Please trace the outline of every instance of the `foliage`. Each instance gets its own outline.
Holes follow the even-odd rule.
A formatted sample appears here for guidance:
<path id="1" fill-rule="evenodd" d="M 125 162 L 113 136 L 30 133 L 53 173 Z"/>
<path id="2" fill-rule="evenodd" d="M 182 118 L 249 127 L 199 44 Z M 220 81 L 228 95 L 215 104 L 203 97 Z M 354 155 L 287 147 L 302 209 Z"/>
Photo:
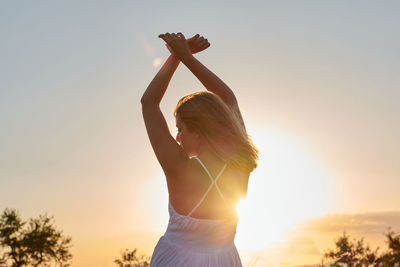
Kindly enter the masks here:
<path id="1" fill-rule="evenodd" d="M 31 218 L 28 222 L 24 222 L 16 210 L 12 209 L 5 209 L 0 218 L 0 266 L 9 266 L 13 267 L 28 266 L 55 266 L 69 266 L 69 261 L 73 258 L 69 250 L 71 241 L 71 237 L 63 237 L 62 231 L 58 231 L 53 224 L 52 218 L 45 215 L 41 215 L 37 218 Z"/>
<path id="2" fill-rule="evenodd" d="M 389 231 L 385 234 L 387 238 L 388 251 L 384 252 L 379 258 L 377 261 L 379 267 L 389 267 L 398 266 L 400 267 L 400 233 L 397 234 L 389 228 Z"/>
<path id="3" fill-rule="evenodd" d="M 348 235 L 347 236 L 345 231 L 342 236 L 335 241 L 335 249 L 330 249 L 324 253 L 324 256 L 319 267 L 325 267 L 324 261 L 332 262 L 326 266 L 333 267 L 344 267 L 342 266 L 351 267 L 400 267 L 400 234 L 396 235 L 396 232 L 390 231 L 386 234 L 388 247 L 388 250 L 378 257 L 379 246 L 376 250 L 372 251 L 368 245 L 364 243 L 363 237 L 362 239 L 351 241 Z"/>
<path id="4" fill-rule="evenodd" d="M 127 248 L 125 251 L 121 252 L 122 256 L 122 259 L 116 259 L 114 262 L 120 267 L 148 267 L 150 264 L 150 258 L 146 256 L 142 255 L 138 255 L 138 253 L 137 249 L 130 251 Z"/>

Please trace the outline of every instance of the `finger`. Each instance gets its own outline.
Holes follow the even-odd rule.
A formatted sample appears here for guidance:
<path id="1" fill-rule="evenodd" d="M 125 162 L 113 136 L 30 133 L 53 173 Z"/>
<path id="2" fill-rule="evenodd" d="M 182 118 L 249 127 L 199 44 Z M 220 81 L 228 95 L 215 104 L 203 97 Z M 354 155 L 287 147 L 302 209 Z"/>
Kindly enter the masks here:
<path id="1" fill-rule="evenodd" d="M 169 43 L 171 40 L 172 39 L 170 34 L 168 33 L 164 34 L 160 34 L 159 37 L 160 38 L 161 38 L 167 43 Z"/>
<path id="2" fill-rule="evenodd" d="M 175 34 L 176 33 L 171 33 L 171 39 L 170 43 L 174 43 L 178 41 L 178 39 L 182 39 Z"/>
<path id="3" fill-rule="evenodd" d="M 204 37 L 200 36 L 202 37 L 200 37 L 196 40 L 195 41 L 197 45 L 201 45 L 204 41 Z"/>
<path id="4" fill-rule="evenodd" d="M 187 41 L 194 42 L 199 38 L 199 34 L 197 34 L 192 37 L 188 39 L 187 40 Z"/>
<path id="5" fill-rule="evenodd" d="M 164 42 L 168 43 L 167 42 L 165 35 L 159 35 L 159 39 L 160 37 Z"/>
<path id="6" fill-rule="evenodd" d="M 204 49 L 210 46 L 210 43 L 206 40 L 202 42 L 199 46 L 203 49 Z"/>
<path id="7" fill-rule="evenodd" d="M 195 35 L 188 39 L 195 41 L 193 40 L 197 40 L 200 36 L 201 35 L 197 34 Z"/>
<path id="8" fill-rule="evenodd" d="M 178 32 L 177 35 L 181 38 L 186 39 L 184 35 L 180 32 Z"/>
<path id="9" fill-rule="evenodd" d="M 200 47 L 201 46 L 202 46 L 208 43 L 208 40 L 206 39 L 202 40 L 199 42 Z"/>
<path id="10" fill-rule="evenodd" d="M 171 41 L 173 41 L 177 39 L 181 39 L 174 33 L 171 33 Z"/>
<path id="11" fill-rule="evenodd" d="M 172 35 L 171 34 L 167 32 L 165 35 L 166 38 L 170 40 L 171 38 L 172 40 Z"/>
<path id="12" fill-rule="evenodd" d="M 204 43 L 198 46 L 202 49 L 204 49 L 209 46 L 209 43 Z"/>

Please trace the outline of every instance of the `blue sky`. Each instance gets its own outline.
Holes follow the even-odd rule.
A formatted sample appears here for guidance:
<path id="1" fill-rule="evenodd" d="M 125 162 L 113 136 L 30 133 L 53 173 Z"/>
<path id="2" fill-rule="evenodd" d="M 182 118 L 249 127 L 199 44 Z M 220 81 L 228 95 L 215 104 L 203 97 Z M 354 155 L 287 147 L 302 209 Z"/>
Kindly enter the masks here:
<path id="1" fill-rule="evenodd" d="M 235 91 L 250 134 L 254 134 L 264 154 L 276 159 L 295 155 L 292 140 L 318 163 L 310 166 L 322 166 L 331 186 L 329 203 L 317 215 L 328 213 L 351 213 L 400 211 L 400 126 L 398 119 L 400 112 L 400 54 L 399 1 L 231 1 L 227 2 L 147 1 L 3 1 L 0 10 L 0 103 L 0 208 L 11 207 L 19 209 L 24 216 L 35 216 L 46 211 L 54 215 L 61 227 L 75 236 L 77 248 L 100 237 L 115 239 L 118 244 L 137 246 L 128 236 L 149 231 L 139 240 L 149 240 L 149 248 L 164 228 L 166 191 L 161 172 L 148 142 L 141 116 L 140 97 L 159 68 L 153 66 L 154 59 L 166 60 L 168 53 L 158 33 L 182 31 L 188 37 L 198 32 L 210 40 L 211 47 L 196 57 L 218 75 Z M 172 81 L 162 104 L 171 132 L 175 134 L 173 109 L 179 97 L 204 88 L 182 64 Z M 293 162 L 276 161 L 276 173 L 295 167 Z M 281 176 L 286 178 L 284 185 L 296 185 L 296 177 Z M 77 265 L 84 266 L 87 259 L 77 256 Z M 146 190 L 161 197 L 152 199 L 145 194 Z M 255 181 L 268 172 L 260 171 Z M 101 222 L 94 226 L 87 221 Z M 274 177 L 264 177 L 273 182 Z"/>

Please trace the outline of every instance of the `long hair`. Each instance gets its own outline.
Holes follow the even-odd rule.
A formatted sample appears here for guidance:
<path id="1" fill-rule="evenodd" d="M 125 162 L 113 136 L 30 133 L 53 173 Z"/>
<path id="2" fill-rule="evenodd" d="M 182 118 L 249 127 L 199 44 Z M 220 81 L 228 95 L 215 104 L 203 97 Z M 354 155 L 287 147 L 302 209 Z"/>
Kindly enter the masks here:
<path id="1" fill-rule="evenodd" d="M 192 131 L 197 133 L 207 143 L 214 154 L 229 165 L 243 171 L 253 171 L 257 166 L 258 155 L 258 150 L 253 143 L 244 126 L 236 113 L 225 104 L 222 99 L 213 93 L 206 91 L 201 91 L 186 96 L 180 99 L 174 111 L 174 116 L 178 116 L 183 123 Z"/>

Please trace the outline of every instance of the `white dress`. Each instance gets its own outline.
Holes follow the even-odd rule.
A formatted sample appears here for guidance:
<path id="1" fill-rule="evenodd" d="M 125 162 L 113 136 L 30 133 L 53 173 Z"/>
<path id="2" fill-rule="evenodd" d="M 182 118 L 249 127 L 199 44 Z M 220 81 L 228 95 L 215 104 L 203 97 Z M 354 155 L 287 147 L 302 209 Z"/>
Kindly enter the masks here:
<path id="1" fill-rule="evenodd" d="M 224 201 L 225 200 L 216 182 L 226 167 L 226 164 L 214 180 L 208 170 L 198 157 L 194 157 L 201 165 L 207 173 L 211 181 L 209 188 L 201 199 L 188 215 L 183 215 L 176 212 L 170 202 L 169 205 L 169 221 L 167 229 L 165 233 L 159 240 L 154 250 L 151 260 L 150 267 L 179 267 L 183 266 L 196 267 L 242 267 L 240 258 L 234 243 L 234 239 L 238 220 L 229 221 L 225 220 L 215 220 L 194 218 L 189 216 L 200 206 L 214 185 Z"/>

